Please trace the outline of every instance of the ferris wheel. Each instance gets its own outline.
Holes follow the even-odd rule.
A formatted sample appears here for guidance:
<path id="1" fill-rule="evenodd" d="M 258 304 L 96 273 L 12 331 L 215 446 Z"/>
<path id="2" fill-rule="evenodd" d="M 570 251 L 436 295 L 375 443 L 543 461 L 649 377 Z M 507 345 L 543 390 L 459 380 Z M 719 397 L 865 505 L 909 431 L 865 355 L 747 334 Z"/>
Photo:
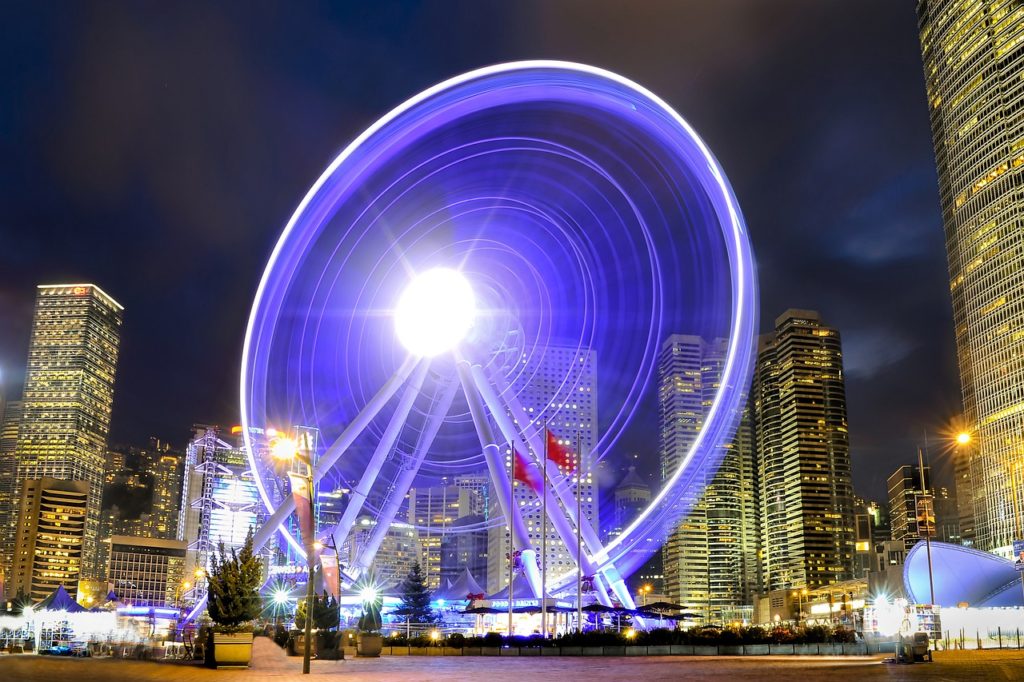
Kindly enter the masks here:
<path id="1" fill-rule="evenodd" d="M 536 544 L 513 492 L 509 462 L 521 458 L 551 483 L 535 493 L 573 563 L 545 585 L 550 592 L 566 587 L 581 573 L 592 577 L 599 600 L 634 606 L 623 580 L 655 550 L 688 509 L 691 493 L 717 465 L 744 403 L 757 325 L 754 265 L 742 215 L 724 173 L 701 139 L 671 107 L 646 89 L 614 73 L 574 63 L 531 60 L 478 69 L 431 87 L 379 119 L 338 155 L 300 203 L 276 245 L 256 294 L 245 338 L 240 385 L 243 431 L 269 519 L 255 537 L 261 547 L 277 533 L 299 553 L 304 549 L 287 522 L 296 507 L 290 496 L 275 492 L 271 462 L 251 433 L 302 426 L 319 434 L 310 459 L 314 481 L 329 480 L 350 492 L 341 516 L 318 532 L 342 543 L 362 515 L 373 517 L 376 528 L 346 571 L 351 579 L 367 571 L 409 488 L 484 469 L 497 505 L 487 524 L 505 526 L 535 596 L 543 594 L 536 568 Z M 656 458 L 657 439 L 651 437 L 661 342 L 677 331 L 728 341 L 720 381 L 696 441 L 674 469 L 663 471 L 649 507 L 609 542 L 577 513 L 580 481 L 640 443 L 648 443 L 645 457 Z M 596 423 L 563 418 L 587 388 Z M 546 457 L 552 432 L 574 452 L 575 464 Z M 597 386 L 587 386 L 573 362 L 552 361 L 554 350 L 590 366 Z"/>

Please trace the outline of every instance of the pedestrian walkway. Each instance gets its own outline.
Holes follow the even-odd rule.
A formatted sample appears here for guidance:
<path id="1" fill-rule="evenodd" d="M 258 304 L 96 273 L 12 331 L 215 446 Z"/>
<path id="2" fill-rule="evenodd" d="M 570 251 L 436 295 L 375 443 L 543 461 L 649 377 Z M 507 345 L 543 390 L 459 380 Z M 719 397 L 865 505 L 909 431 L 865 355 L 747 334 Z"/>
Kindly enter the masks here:
<path id="1" fill-rule="evenodd" d="M 297 682 L 335 679 L 347 682 L 481 682 L 522 682 L 542 677 L 553 679 L 585 679 L 589 682 L 610 682 L 625 679 L 642 679 L 646 682 L 686 680 L 765 679 L 799 682 L 821 679 L 837 682 L 848 680 L 1024 680 L 1024 650 L 936 652 L 934 663 L 898 665 L 883 662 L 883 657 L 774 656 L 768 657 L 555 657 L 390 657 L 336 661 L 312 661 L 310 676 L 301 675 L 302 657 L 289 657 L 267 638 L 255 638 L 253 666 L 244 670 L 211 670 L 195 664 L 108 659 L 76 659 L 26 655 L 0 656 L 0 681 L 27 682 Z"/>

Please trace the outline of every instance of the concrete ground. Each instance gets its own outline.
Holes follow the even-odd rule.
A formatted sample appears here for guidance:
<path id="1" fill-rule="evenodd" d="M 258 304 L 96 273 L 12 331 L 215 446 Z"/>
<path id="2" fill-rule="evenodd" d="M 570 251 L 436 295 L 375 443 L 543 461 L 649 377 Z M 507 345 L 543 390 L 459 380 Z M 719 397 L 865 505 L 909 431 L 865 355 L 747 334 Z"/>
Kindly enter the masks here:
<path id="1" fill-rule="evenodd" d="M 0 657 L 0 680 L 16 682 L 145 682 L 152 681 L 208 682 L 286 682 L 335 678 L 355 682 L 425 681 L 528 682 L 539 680 L 602 682 L 608 680 L 638 680 L 645 682 L 688 680 L 788 680 L 807 682 L 814 680 L 1024 680 L 1024 651 L 1010 650 L 936 652 L 935 662 L 900 666 L 884 662 L 884 657 L 632 657 L 628 658 L 584 657 L 527 658 L 511 657 L 385 657 L 378 659 L 350 659 L 343 661 L 312 661 L 312 676 L 301 676 L 301 658 L 290 658 L 265 638 L 256 638 L 253 666 L 246 670 L 210 670 L 193 664 L 148 662 L 113 659 L 75 659 L 25 655 Z"/>

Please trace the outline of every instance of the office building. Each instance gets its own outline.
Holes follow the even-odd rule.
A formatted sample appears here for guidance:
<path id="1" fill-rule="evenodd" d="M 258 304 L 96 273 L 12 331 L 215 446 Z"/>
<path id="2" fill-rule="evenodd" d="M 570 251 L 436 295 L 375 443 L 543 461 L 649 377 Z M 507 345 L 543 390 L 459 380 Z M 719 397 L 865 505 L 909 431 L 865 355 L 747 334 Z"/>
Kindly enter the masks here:
<path id="1" fill-rule="evenodd" d="M 147 472 L 150 478 L 152 495 L 149 516 L 150 529 L 146 535 L 154 538 L 173 539 L 177 538 L 179 512 L 182 498 L 181 493 L 183 474 L 183 456 L 168 450 L 151 452 L 147 466 Z"/>
<path id="2" fill-rule="evenodd" d="M 83 577 L 91 578 L 99 575 L 97 546 L 104 470 L 122 318 L 123 307 L 94 284 L 72 285 L 42 285 L 38 287 L 29 350 L 16 450 L 17 461 L 16 488 L 27 479 L 51 478 L 87 482 L 89 494 L 82 559 Z"/>
<path id="3" fill-rule="evenodd" d="M 442 587 L 456 582 L 466 569 L 482 585 L 486 583 L 488 533 L 483 515 L 467 515 L 454 520 L 440 544 L 440 583 Z"/>
<path id="4" fill-rule="evenodd" d="M 758 586 L 756 488 L 752 437 L 749 415 L 745 414 L 732 441 L 722 448 L 718 470 L 704 472 L 701 484 L 687 491 L 684 500 L 690 511 L 668 538 L 662 551 L 662 566 L 666 596 L 696 614 L 698 622 L 719 624 L 735 620 L 736 614 L 752 609 L 753 595 Z M 727 347 L 725 339 L 705 340 L 697 336 L 674 334 L 663 343 L 659 363 L 659 393 L 662 478 L 667 479 L 674 474 L 698 436 L 719 388 Z"/>
<path id="5" fill-rule="evenodd" d="M 14 538 L 19 500 L 18 489 L 16 485 L 17 463 L 15 452 L 22 409 L 21 401 L 8 401 L 5 406 L 3 417 L 0 421 L 0 569 L 6 581 L 11 574 Z"/>
<path id="6" fill-rule="evenodd" d="M 217 426 L 197 425 L 194 429 L 194 436 L 186 448 L 177 538 L 187 543 L 188 551 L 187 563 L 190 570 L 194 567 L 208 568 L 212 551 L 222 542 L 226 549 L 241 548 L 250 530 L 258 528 L 266 518 L 244 445 L 231 443 L 221 437 Z"/>
<path id="7" fill-rule="evenodd" d="M 966 420 L 972 433 L 974 447 L 961 455 L 969 460 L 970 474 L 957 477 L 957 495 L 975 519 L 961 519 L 965 539 L 977 548 L 1009 556 L 1014 539 L 1024 536 L 1020 520 L 1024 514 L 1024 368 L 1019 348 L 1024 332 L 1024 254 L 1019 245 L 1024 236 L 1024 78 L 1024 6 L 1014 0 L 967 2 L 949 0 L 918 0 L 917 6 L 925 80 L 937 166 L 949 271 L 949 282 Z"/>
<path id="8" fill-rule="evenodd" d="M 389 588 L 393 588 L 400 584 L 408 575 L 415 563 L 420 563 L 422 568 L 422 555 L 419 537 L 415 528 L 412 524 L 400 522 L 392 522 L 382 540 L 375 555 L 371 569 L 376 584 Z M 354 565 L 361 550 L 368 543 L 377 524 L 377 520 L 369 515 L 357 518 L 347 540 L 342 545 L 341 557 L 348 557 L 347 561 L 342 561 L 348 565 Z"/>
<path id="9" fill-rule="evenodd" d="M 635 466 L 630 465 L 626 474 L 614 489 L 613 494 L 613 504 L 612 520 L 606 534 L 608 541 L 612 540 L 620 535 L 642 512 L 649 505 L 651 497 L 651 490 L 636 471 Z"/>
<path id="10" fill-rule="evenodd" d="M 521 357 L 512 373 L 515 377 L 510 392 L 518 397 L 523 414 L 515 416 L 521 426 L 529 422 L 547 426 L 559 443 L 574 453 L 578 443 L 582 451 L 578 486 L 575 474 L 567 470 L 563 473 L 571 479 L 568 488 L 574 498 L 579 490 L 583 517 L 597 535 L 599 531 L 599 492 L 590 454 L 598 438 L 596 352 L 571 347 L 547 346 L 531 355 Z M 509 535 L 507 525 L 495 524 L 489 533 L 487 591 L 489 595 L 498 592 L 508 584 Z M 539 496 L 527 485 L 517 481 L 513 487 L 515 503 L 522 515 L 529 538 L 537 552 L 539 563 L 543 563 L 540 555 L 543 542 L 542 508 Z M 576 569 L 576 565 L 552 524 L 547 523 L 547 573 L 552 582 L 558 577 Z M 489 519 L 502 516 L 497 500 L 492 490 L 489 494 Z M 504 447 L 506 469 L 511 471 L 511 452 Z"/>
<path id="11" fill-rule="evenodd" d="M 110 546 L 108 574 L 108 581 L 121 601 L 137 606 L 180 606 L 190 599 L 194 588 L 192 572 L 186 572 L 186 542 L 158 538 L 115 535 L 109 539 Z"/>
<path id="12" fill-rule="evenodd" d="M 790 309 L 776 319 L 774 332 L 761 336 L 752 392 L 760 503 L 762 589 L 767 592 L 781 589 L 806 588 L 810 590 L 853 578 L 854 551 L 853 500 L 840 332 L 823 324 L 817 312 Z"/>
<path id="13" fill-rule="evenodd" d="M 471 488 L 441 484 L 443 485 L 411 488 L 408 495 L 408 522 L 415 526 L 419 537 L 422 554 L 422 567 L 425 583 L 429 589 L 434 590 L 443 585 L 441 577 L 442 569 L 442 545 L 449 532 L 450 527 L 459 519 L 471 515 L 474 509 L 480 509 L 479 495 Z"/>
<path id="14" fill-rule="evenodd" d="M 902 541 L 907 552 L 920 539 L 917 514 L 917 501 L 922 494 L 932 494 L 929 466 L 924 468 L 925 488 L 921 484 L 921 469 L 917 466 L 905 465 L 900 467 L 887 478 L 891 528 L 891 540 Z"/>
<path id="15" fill-rule="evenodd" d="M 62 585 L 72 597 L 76 596 L 78 583 L 83 576 L 83 559 L 91 494 L 87 482 L 44 478 L 22 480 L 18 522 L 16 526 L 12 577 L 9 594 L 24 593 L 34 602 L 38 602 Z"/>

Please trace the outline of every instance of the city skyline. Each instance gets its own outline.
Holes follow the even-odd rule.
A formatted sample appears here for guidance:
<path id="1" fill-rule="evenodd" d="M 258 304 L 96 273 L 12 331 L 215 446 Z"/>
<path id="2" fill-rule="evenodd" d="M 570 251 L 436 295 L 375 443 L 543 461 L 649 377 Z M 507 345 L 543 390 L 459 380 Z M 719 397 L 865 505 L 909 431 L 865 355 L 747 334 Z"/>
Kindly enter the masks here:
<path id="1" fill-rule="evenodd" d="M 881 500 L 890 465 L 912 460 L 922 428 L 933 432 L 961 410 L 935 178 L 913 8 L 875 2 L 848 11 L 873 20 L 865 23 L 812 3 L 792 3 L 768 21 L 761 10 L 730 4 L 714 11 L 666 6 L 627 16 L 610 7 L 596 6 L 588 29 L 557 8 L 489 8 L 524 29 L 514 39 L 481 31 L 471 46 L 455 55 L 444 49 L 446 30 L 410 34 L 413 22 L 384 26 L 360 16 L 316 16 L 304 8 L 294 21 L 321 30 L 347 22 L 393 49 L 399 62 L 406 42 L 425 56 L 411 72 L 396 72 L 382 91 L 339 81 L 328 69 L 280 65 L 261 75 L 213 56 L 212 75 L 199 74 L 193 61 L 167 67 L 195 8 L 158 29 L 124 7 L 93 28 L 102 41 L 68 43 L 81 66 L 73 96 L 50 91 L 23 97 L 26 112 L 56 101 L 49 117 L 13 120 L 18 139 L 35 140 L 36 120 L 49 122 L 69 156 L 18 164 L 26 174 L 3 191 L 44 183 L 56 189 L 51 201 L 41 202 L 34 191 L 16 191 L 9 198 L 11 236 L 0 273 L 0 301 L 10 322 L 0 333 L 0 363 L 9 399 L 15 399 L 27 347 L 28 303 L 36 281 L 86 278 L 113 292 L 128 307 L 111 442 L 143 443 L 153 434 L 180 445 L 194 422 L 235 423 L 239 349 L 244 321 L 265 256 L 301 190 L 338 148 L 373 118 L 428 83 L 481 64 L 540 54 L 597 63 L 642 81 L 680 110 L 713 148 L 736 186 L 759 258 L 763 322 L 792 305 L 817 309 L 843 332 L 847 348 L 851 449 L 858 491 Z M 297 132 L 282 123 L 283 105 L 250 99 L 254 122 L 223 138 L 218 154 L 242 153 L 245 165 L 268 170 L 241 184 L 211 177 L 201 188 L 156 171 L 156 156 L 142 145 L 122 157 L 133 173 L 106 164 L 101 195 L 81 194 L 92 187 L 80 164 L 88 157 L 112 165 L 112 153 L 93 149 L 94 139 L 130 145 L 134 123 L 166 119 L 148 109 L 110 112 L 99 98 L 111 95 L 98 72 L 112 69 L 129 100 L 173 103 L 169 130 L 185 139 L 203 139 L 234 123 L 235 104 L 225 93 L 257 97 L 244 83 L 273 92 L 293 90 L 308 126 Z M 20 62 L 43 75 L 69 74 L 70 63 L 15 39 Z M 620 25 L 625 33 L 650 32 L 650 49 L 627 55 L 600 39 L 599 26 Z M 134 66 L 100 45 L 124 46 L 136 28 L 155 36 Z M 841 157 L 853 180 L 819 190 L 813 176 Z M 218 20 L 210 28 L 244 64 L 263 62 L 245 39 L 221 36 Z M 90 8 L 76 8 L 63 18 L 32 11 L 31 21 L 58 34 Z M 205 150 L 186 145 L 167 168 L 206 167 Z M 113 230 L 110 248 L 100 257 L 80 238 L 102 226 Z M 198 106 L 190 78 L 216 95 L 203 101 L 215 114 L 201 124 L 189 114 Z M 656 457 L 656 440 L 633 437 L 622 448 Z M 343 42 L 339 47 L 358 72 L 373 72 L 369 61 Z M 415 21 L 445 25 L 448 15 L 421 7 Z M 778 164 L 806 169 L 789 178 L 767 170 Z M 894 409 L 879 407 L 894 392 L 904 397 Z M 884 300 L 876 292 L 890 287 L 906 294 Z M 721 45 L 700 37 L 717 33 L 733 36 Z M 758 72 L 782 74 L 775 89 Z M 484 27 L 484 11 L 461 22 Z M 657 408 L 643 411 L 653 434 Z M 297 49 L 310 60 L 319 52 L 315 46 Z M 150 87 L 166 82 L 173 100 Z M 195 393 L 193 376 L 201 376 L 206 390 Z M 749 116 L 755 101 L 764 104 L 761 116 Z M 814 67 L 805 57 L 811 50 L 822 63 Z M 24 95 L 16 79 L 7 93 Z M 855 63 L 843 56 L 856 50 L 862 55 Z M 132 201 L 133 178 L 142 184 Z M 14 160 L 29 152 L 16 145 Z"/>

